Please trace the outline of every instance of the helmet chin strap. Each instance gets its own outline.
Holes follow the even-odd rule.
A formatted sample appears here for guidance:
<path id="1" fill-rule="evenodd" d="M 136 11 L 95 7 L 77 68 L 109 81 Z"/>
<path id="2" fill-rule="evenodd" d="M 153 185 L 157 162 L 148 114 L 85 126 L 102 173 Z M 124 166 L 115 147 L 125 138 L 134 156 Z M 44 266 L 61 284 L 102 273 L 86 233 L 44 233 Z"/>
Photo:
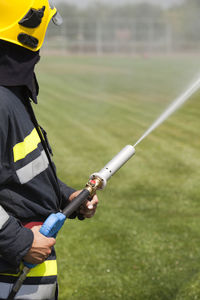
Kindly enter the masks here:
<path id="1" fill-rule="evenodd" d="M 61 16 L 58 11 L 56 13 L 52 18 L 53 23 L 56 25 L 60 26 L 63 22 L 63 20 Z M 48 0 L 49 2 L 50 8 L 53 9 L 55 8 L 54 1 L 55 0 Z"/>

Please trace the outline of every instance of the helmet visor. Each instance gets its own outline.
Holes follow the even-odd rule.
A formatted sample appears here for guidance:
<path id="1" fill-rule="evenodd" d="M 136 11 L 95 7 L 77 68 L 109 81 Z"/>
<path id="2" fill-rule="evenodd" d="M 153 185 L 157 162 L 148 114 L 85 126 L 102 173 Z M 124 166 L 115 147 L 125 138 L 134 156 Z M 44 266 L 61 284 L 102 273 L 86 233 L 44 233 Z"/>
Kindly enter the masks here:
<path id="1" fill-rule="evenodd" d="M 56 25 L 60 26 L 63 22 L 63 20 L 61 16 L 57 10 L 56 8 L 56 12 L 55 14 L 52 18 L 53 23 Z M 53 9 L 55 8 L 54 1 L 55 0 L 48 0 L 49 2 L 50 8 Z"/>

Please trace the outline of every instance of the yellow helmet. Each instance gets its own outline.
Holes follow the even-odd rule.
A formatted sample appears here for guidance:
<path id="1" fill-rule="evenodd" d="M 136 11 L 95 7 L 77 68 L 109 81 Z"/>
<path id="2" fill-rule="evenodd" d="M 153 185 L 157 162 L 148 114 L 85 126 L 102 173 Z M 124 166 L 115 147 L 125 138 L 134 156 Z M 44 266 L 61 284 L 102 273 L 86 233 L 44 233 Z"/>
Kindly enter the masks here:
<path id="1" fill-rule="evenodd" d="M 0 39 L 19 45 L 33 51 L 38 51 L 42 46 L 48 25 L 51 19 L 53 19 L 54 23 L 58 25 L 62 24 L 62 19 L 54 5 L 53 0 L 0 0 Z"/>

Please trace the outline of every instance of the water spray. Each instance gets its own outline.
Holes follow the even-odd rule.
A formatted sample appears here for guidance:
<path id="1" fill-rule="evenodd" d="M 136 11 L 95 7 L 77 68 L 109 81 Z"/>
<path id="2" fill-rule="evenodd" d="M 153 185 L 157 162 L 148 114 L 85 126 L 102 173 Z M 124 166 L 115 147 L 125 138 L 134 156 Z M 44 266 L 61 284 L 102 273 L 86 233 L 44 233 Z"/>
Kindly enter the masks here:
<path id="1" fill-rule="evenodd" d="M 182 95 L 173 101 L 173 102 L 159 117 L 148 129 L 135 144 L 134 146 L 130 145 L 125 146 L 119 153 L 98 172 L 91 175 L 88 182 L 85 187 L 79 195 L 69 204 L 65 207 L 63 211 L 55 214 L 51 214 L 46 220 L 40 229 L 40 233 L 47 237 L 55 237 L 63 225 L 65 221 L 73 212 L 77 211 L 82 204 L 89 199 L 90 199 L 95 195 L 97 190 L 104 189 L 109 179 L 131 158 L 135 153 L 135 147 L 144 139 L 155 129 L 159 126 L 168 118 L 190 98 L 200 87 L 200 78 L 197 79 Z M 21 287 L 27 275 L 31 269 L 36 266 L 31 264 L 24 262 L 24 267 L 19 277 L 14 285 L 7 299 L 8 300 L 13 300 Z"/>
<path id="2" fill-rule="evenodd" d="M 91 175 L 89 180 L 85 188 L 80 195 L 75 198 L 72 203 L 71 203 L 62 211 L 66 215 L 70 215 L 71 212 L 77 210 L 84 201 L 89 197 L 93 197 L 97 190 L 104 189 L 106 185 L 108 180 L 131 158 L 135 153 L 135 147 L 143 140 L 154 130 L 159 126 L 167 119 L 191 97 L 200 87 L 200 78 L 199 78 L 189 86 L 188 89 L 172 102 L 170 106 L 165 110 L 138 140 L 134 145 L 135 146 L 129 145 L 125 146 L 115 157 L 98 172 Z"/>
<path id="3" fill-rule="evenodd" d="M 184 92 L 177 98 L 171 103 L 171 104 L 159 117 L 148 129 L 142 136 L 135 144 L 134 147 L 137 145 L 144 139 L 155 129 L 159 126 L 167 119 L 178 109 L 197 91 L 200 87 L 200 78 L 198 78 L 195 82 L 190 85 L 188 89 Z"/>

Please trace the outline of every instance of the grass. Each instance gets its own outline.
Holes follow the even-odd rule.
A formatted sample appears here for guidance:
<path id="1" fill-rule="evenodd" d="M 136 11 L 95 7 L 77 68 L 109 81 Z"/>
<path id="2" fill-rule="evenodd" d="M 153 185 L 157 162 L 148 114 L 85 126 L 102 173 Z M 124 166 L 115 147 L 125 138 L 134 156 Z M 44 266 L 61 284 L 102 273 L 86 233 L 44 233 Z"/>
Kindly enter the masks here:
<path id="1" fill-rule="evenodd" d="M 57 251 L 59 268 L 60 300 L 99 300 L 103 299 L 144 300 L 187 300 L 200 299 L 200 191 L 199 180 L 200 176 L 199 129 L 200 94 L 196 93 L 184 106 L 136 147 L 136 156 L 112 178 L 104 191 L 98 193 L 100 202 L 97 214 L 93 219 L 82 222 L 69 220 L 61 231 L 57 240 Z M 90 174 L 100 169 L 118 152 L 127 144 L 134 144 L 137 140 L 171 101 L 180 94 L 195 77 L 200 68 L 199 57 L 160 58 L 106 57 L 43 57 L 37 71 L 41 87 L 38 107 L 36 111 L 41 124 L 48 132 L 49 138 L 54 151 L 54 160 L 57 166 L 59 177 L 68 184 L 78 189 L 83 188 Z"/>

